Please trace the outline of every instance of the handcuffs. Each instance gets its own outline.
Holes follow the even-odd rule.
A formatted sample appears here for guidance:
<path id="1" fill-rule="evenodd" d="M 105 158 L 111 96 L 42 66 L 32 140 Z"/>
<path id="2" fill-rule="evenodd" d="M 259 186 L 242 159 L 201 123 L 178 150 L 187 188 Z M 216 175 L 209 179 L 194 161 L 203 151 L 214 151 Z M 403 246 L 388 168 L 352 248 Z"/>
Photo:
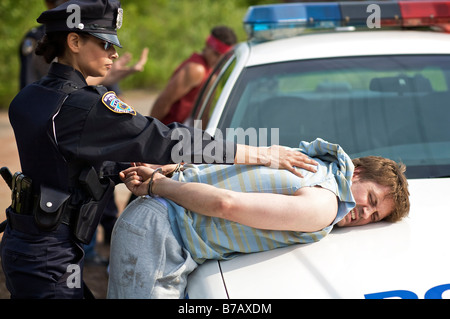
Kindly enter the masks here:
<path id="1" fill-rule="evenodd" d="M 152 187 L 155 174 L 160 173 L 162 174 L 162 168 L 160 167 L 153 172 L 148 185 L 148 192 L 147 192 L 150 197 L 154 198 L 155 196 L 152 192 Z M 173 174 L 181 171 L 183 163 L 178 163 L 176 167 L 172 172 L 165 176 L 169 178 L 173 176 Z"/>

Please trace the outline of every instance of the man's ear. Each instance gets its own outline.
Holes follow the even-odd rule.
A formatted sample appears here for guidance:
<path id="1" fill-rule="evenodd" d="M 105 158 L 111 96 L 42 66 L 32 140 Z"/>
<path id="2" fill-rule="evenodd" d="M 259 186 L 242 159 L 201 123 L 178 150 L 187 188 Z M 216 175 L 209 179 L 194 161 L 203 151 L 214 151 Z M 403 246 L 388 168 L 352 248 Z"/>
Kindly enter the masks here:
<path id="1" fill-rule="evenodd" d="M 362 170 L 358 167 L 357 166 L 354 170 L 352 178 L 352 181 L 358 179 L 359 179 L 361 171 Z"/>
<path id="2" fill-rule="evenodd" d="M 67 45 L 70 50 L 75 53 L 79 53 L 80 51 L 82 39 L 80 35 L 76 33 L 72 32 L 68 34 L 67 39 Z"/>

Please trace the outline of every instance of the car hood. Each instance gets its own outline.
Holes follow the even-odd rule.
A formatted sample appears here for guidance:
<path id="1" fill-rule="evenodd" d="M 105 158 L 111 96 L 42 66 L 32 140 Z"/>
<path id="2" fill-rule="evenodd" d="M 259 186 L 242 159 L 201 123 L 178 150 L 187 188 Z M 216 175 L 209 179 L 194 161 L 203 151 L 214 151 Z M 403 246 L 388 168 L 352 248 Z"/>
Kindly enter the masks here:
<path id="1" fill-rule="evenodd" d="M 297 245 L 265 252 L 240 256 L 232 260 L 220 262 L 211 261 L 201 266 L 190 278 L 188 293 L 191 298 L 199 297 L 258 298 L 381 298 L 392 297 L 411 298 L 450 297 L 450 251 L 447 246 L 450 241 L 450 232 L 446 229 L 450 223 L 450 177 L 440 179 L 419 179 L 409 180 L 411 208 L 409 216 L 400 222 L 394 223 L 381 222 L 360 227 L 336 228 L 319 243 Z"/>

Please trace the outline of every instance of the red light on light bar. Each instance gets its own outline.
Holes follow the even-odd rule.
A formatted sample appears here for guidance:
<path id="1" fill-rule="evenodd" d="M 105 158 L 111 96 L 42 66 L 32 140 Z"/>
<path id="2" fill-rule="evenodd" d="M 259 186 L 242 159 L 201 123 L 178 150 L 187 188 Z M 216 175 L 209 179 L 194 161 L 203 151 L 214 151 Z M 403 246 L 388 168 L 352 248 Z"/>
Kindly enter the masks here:
<path id="1" fill-rule="evenodd" d="M 446 33 L 450 33 L 450 24 L 442 24 L 444 25 L 439 25 L 439 26 L 442 30 L 442 31 Z"/>
<path id="2" fill-rule="evenodd" d="M 415 26 L 436 25 L 441 24 L 450 23 L 450 1 L 399 1 L 398 4 L 399 4 L 402 17 L 403 21 L 402 26 Z"/>

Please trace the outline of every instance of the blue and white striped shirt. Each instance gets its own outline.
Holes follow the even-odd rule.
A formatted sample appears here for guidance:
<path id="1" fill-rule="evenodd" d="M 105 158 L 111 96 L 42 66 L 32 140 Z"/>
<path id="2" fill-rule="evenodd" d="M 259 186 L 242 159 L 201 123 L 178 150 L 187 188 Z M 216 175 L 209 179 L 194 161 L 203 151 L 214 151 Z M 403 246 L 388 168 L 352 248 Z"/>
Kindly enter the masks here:
<path id="1" fill-rule="evenodd" d="M 171 178 L 186 182 L 195 182 L 206 183 L 221 188 L 242 192 L 261 192 L 291 195 L 301 187 L 310 186 L 320 186 L 334 192 L 338 198 L 338 213 L 332 224 L 322 230 L 313 232 L 279 231 L 263 230 L 250 227 L 234 222 L 215 217 L 204 216 L 187 210 L 171 201 L 167 200 L 172 230 L 179 241 L 189 251 L 196 262 L 201 263 L 208 259 L 229 259 L 240 253 L 247 253 L 263 251 L 298 243 L 310 243 L 320 240 L 330 232 L 333 226 L 347 214 L 356 205 L 350 189 L 352 176 L 354 168 L 352 161 L 339 145 L 326 142 L 320 138 L 310 143 L 302 142 L 297 150 L 302 152 L 315 159 L 319 163 L 318 170 L 315 174 L 301 168 L 301 172 L 304 177 L 300 178 L 286 170 L 273 169 L 262 166 L 236 165 L 185 165 L 185 171 L 176 174 Z"/>

